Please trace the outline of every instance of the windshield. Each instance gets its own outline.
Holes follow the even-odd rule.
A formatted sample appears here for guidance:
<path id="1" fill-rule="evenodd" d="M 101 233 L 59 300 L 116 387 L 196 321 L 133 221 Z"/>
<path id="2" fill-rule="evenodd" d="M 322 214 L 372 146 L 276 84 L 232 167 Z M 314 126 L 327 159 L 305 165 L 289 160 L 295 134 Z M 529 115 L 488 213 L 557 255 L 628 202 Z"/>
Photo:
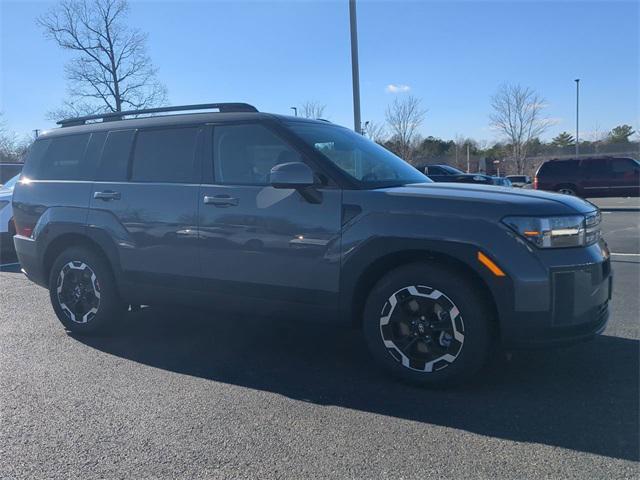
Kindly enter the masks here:
<path id="1" fill-rule="evenodd" d="M 308 144 L 321 153 L 330 161 L 351 177 L 366 187 L 376 187 L 431 182 L 430 179 L 406 162 L 381 146 L 350 130 L 338 126 L 296 122 L 290 122 L 289 127 Z"/>
<path id="2" fill-rule="evenodd" d="M 17 182 L 20 176 L 20 174 L 17 175 L 13 177 L 4 184 L 0 186 L 0 189 L 5 190 L 13 189 L 13 188 Z"/>

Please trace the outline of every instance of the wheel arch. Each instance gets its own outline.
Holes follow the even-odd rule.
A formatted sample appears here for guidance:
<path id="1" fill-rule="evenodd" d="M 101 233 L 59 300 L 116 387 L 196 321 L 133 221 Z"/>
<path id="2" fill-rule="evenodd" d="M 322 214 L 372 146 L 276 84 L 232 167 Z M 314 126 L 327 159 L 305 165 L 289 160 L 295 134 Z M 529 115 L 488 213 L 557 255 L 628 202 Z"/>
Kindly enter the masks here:
<path id="1" fill-rule="evenodd" d="M 86 235 L 76 232 L 71 233 L 65 233 L 58 236 L 49 242 L 43 254 L 43 268 L 44 278 L 48 279 L 51 273 L 51 269 L 57 257 L 65 250 L 71 247 L 84 247 L 89 249 L 104 259 L 114 275 L 117 278 L 115 265 L 107 251 L 100 243 Z"/>
<path id="2" fill-rule="evenodd" d="M 374 259 L 358 275 L 351 289 L 347 305 L 342 304 L 346 309 L 348 318 L 353 326 L 360 328 L 366 300 L 370 291 L 383 276 L 392 270 L 408 264 L 420 262 L 434 263 L 454 270 L 464 275 L 477 286 L 481 295 L 485 300 L 492 313 L 492 321 L 499 332 L 499 311 L 494 292 L 484 277 L 475 269 L 457 255 L 433 248 L 417 248 L 415 249 L 407 249 L 388 252 Z"/>

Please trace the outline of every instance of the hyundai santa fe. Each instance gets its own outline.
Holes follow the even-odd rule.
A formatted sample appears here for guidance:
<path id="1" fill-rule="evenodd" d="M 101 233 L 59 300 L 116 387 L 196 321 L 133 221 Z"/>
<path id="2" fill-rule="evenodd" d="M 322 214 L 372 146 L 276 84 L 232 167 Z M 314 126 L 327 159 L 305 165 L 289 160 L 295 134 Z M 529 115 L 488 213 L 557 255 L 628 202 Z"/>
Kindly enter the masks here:
<path id="1" fill-rule="evenodd" d="M 477 185 L 435 183 L 398 157 L 355 132 L 328 122 L 261 113 L 248 104 L 228 103 L 152 109 L 61 120 L 61 127 L 43 133 L 33 144 L 13 196 L 16 250 L 24 273 L 34 282 L 48 289 L 55 313 L 65 328 L 79 334 L 93 334 L 117 327 L 125 319 L 130 306 L 167 304 L 206 305 L 269 317 L 288 315 L 296 326 L 315 319 L 361 328 L 373 359 L 403 380 L 425 385 L 458 382 L 476 374 L 494 349 L 566 344 L 591 338 L 605 329 L 611 292 L 611 274 L 608 248 L 600 235 L 600 213 L 592 204 L 573 196 Z M 180 109 L 191 113 L 169 114 Z"/>

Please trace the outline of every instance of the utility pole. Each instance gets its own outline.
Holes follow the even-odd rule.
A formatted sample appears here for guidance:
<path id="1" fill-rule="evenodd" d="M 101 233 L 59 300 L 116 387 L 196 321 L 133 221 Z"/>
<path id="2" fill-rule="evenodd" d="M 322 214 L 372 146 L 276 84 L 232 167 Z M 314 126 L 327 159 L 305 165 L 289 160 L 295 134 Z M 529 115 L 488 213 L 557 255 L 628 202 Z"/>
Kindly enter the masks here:
<path id="1" fill-rule="evenodd" d="M 294 111 L 294 115 L 295 117 L 299 116 L 297 114 L 297 107 L 293 106 L 289 108 L 291 109 Z"/>
<path id="2" fill-rule="evenodd" d="M 579 90 L 580 78 L 575 79 L 576 85 L 576 123 L 575 154 L 577 158 L 579 155 Z"/>
<path id="3" fill-rule="evenodd" d="M 467 162 L 467 173 L 471 172 L 470 171 L 470 157 L 469 148 L 469 144 L 468 141 L 466 146 Z"/>
<path id="4" fill-rule="evenodd" d="M 352 71 L 353 95 L 354 123 L 354 130 L 358 133 L 362 133 L 361 117 L 360 110 L 360 99 L 359 76 L 358 51 L 357 32 L 356 4 L 356 0 L 349 0 L 350 26 L 351 49 Z"/>

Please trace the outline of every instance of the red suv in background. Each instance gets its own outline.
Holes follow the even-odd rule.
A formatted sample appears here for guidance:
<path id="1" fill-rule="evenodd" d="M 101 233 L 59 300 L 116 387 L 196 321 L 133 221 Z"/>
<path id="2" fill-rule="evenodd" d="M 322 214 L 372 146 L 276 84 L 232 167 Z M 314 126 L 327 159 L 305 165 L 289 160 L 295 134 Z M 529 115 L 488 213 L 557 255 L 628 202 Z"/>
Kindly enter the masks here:
<path id="1" fill-rule="evenodd" d="M 631 158 L 606 157 L 594 158 L 573 159 L 561 160 L 549 160 L 540 166 L 534 178 L 534 189 L 553 191 L 583 197 L 609 197 L 640 196 L 640 162 Z"/>

